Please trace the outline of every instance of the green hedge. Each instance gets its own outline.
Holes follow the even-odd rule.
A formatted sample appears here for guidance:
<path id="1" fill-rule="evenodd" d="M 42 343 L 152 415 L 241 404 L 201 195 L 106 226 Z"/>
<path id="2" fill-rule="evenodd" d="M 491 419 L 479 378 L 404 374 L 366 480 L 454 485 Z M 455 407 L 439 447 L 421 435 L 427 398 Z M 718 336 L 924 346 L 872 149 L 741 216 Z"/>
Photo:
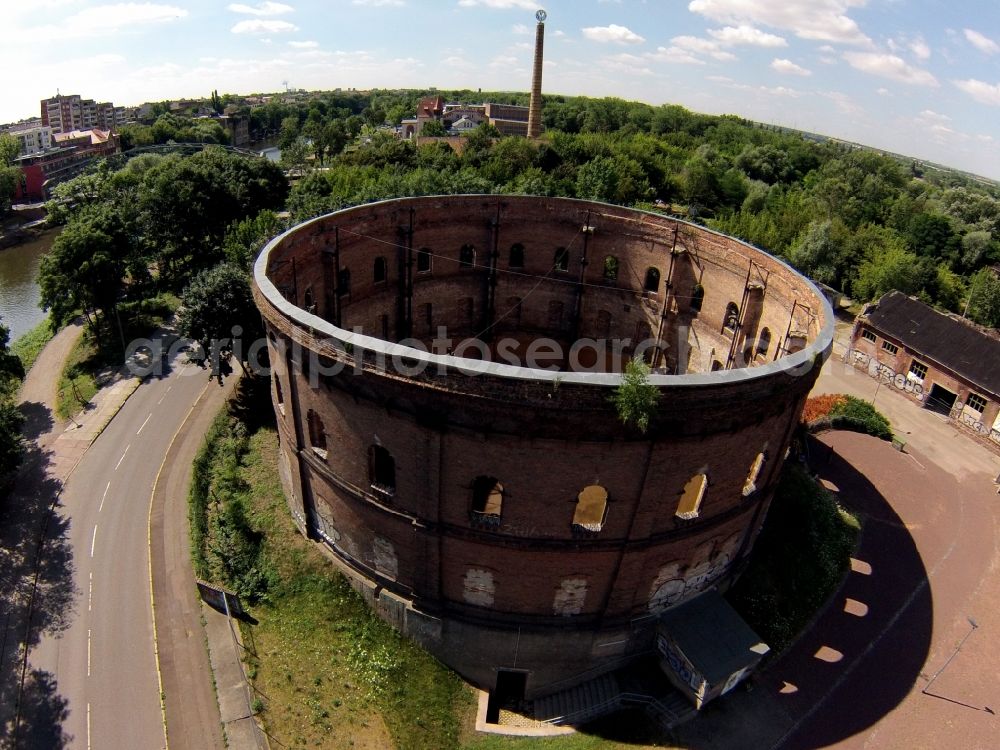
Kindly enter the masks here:
<path id="1" fill-rule="evenodd" d="M 893 436 L 890 423 L 888 419 L 867 402 L 852 396 L 846 395 L 841 403 L 836 404 L 830 412 L 831 423 L 835 428 L 861 432 L 886 440 L 891 440 Z"/>

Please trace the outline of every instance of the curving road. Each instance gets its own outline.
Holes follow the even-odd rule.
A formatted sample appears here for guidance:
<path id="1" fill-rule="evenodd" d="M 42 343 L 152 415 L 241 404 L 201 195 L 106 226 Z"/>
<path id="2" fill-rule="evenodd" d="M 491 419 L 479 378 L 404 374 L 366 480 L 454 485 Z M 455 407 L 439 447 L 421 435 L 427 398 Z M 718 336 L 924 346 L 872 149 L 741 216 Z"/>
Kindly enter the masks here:
<path id="1" fill-rule="evenodd" d="M 172 438 L 205 388 L 217 387 L 198 366 L 183 364 L 176 356 L 164 377 L 147 379 L 135 392 L 88 451 L 64 486 L 59 513 L 70 522 L 65 538 L 71 551 L 75 594 L 68 620 L 60 633 L 43 633 L 29 655 L 30 669 L 50 673 L 67 709 L 62 725 L 66 748 L 162 748 L 166 746 L 151 608 L 148 526 L 151 492 Z"/>

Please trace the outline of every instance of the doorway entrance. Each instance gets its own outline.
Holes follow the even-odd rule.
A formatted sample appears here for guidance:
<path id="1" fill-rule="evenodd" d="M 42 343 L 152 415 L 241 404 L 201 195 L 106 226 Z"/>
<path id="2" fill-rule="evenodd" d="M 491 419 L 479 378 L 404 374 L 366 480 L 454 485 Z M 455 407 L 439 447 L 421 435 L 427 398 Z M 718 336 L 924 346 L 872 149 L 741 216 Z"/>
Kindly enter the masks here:
<path id="1" fill-rule="evenodd" d="M 938 384 L 934 384 L 925 402 L 925 408 L 938 413 L 948 416 L 953 408 L 958 395 L 944 388 Z"/>
<path id="2" fill-rule="evenodd" d="M 497 723 L 501 709 L 510 711 L 521 712 L 524 708 L 524 700 L 528 671 L 498 669 L 497 674 L 496 687 L 490 694 L 486 719 L 488 723 Z"/>

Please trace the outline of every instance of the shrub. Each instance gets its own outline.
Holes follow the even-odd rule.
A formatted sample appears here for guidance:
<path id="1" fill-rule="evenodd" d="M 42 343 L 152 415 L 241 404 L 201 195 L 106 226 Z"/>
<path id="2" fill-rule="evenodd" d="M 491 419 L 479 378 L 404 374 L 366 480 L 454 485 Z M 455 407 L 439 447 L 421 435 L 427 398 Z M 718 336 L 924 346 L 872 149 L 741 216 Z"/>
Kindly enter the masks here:
<path id="1" fill-rule="evenodd" d="M 830 412 L 833 426 L 840 429 L 845 429 L 869 434 L 884 440 L 892 440 L 892 434 L 891 426 L 888 419 L 867 402 L 852 396 L 843 396 L 843 401 L 837 404 Z"/>

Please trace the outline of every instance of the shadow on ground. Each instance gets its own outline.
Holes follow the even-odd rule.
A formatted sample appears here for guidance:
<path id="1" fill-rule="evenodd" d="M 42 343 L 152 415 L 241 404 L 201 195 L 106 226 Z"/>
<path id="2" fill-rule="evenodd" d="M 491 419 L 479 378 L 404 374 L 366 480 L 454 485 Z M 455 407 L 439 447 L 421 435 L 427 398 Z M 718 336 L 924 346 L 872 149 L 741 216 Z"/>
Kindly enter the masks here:
<path id="1" fill-rule="evenodd" d="M 810 438 L 811 469 L 838 488 L 841 503 L 862 515 L 864 525 L 852 568 L 825 610 L 795 644 L 769 664 L 745 686 L 709 706 L 696 719 L 674 730 L 671 740 L 679 746 L 694 748 L 780 748 L 784 750 L 811 750 L 840 742 L 873 726 L 902 702 L 919 678 L 931 645 L 933 605 L 927 574 L 913 537 L 889 502 L 868 479 L 821 440 Z M 885 451 L 885 461 L 907 460 L 885 443 L 872 438 L 872 450 Z"/>
<path id="2" fill-rule="evenodd" d="M 69 520 L 63 513 L 59 501 L 61 483 L 49 475 L 49 452 L 31 447 L 9 497 L 0 501 L 0 625 L 3 629 L 0 639 L 0 747 L 12 746 L 21 750 L 62 748 L 70 739 L 63 734 L 61 724 L 67 714 L 66 700 L 59 695 L 54 675 L 40 670 L 23 671 L 25 643 L 29 649 L 37 644 L 41 635 L 63 632 L 74 615 L 75 588 L 72 550 L 68 540 Z"/>

